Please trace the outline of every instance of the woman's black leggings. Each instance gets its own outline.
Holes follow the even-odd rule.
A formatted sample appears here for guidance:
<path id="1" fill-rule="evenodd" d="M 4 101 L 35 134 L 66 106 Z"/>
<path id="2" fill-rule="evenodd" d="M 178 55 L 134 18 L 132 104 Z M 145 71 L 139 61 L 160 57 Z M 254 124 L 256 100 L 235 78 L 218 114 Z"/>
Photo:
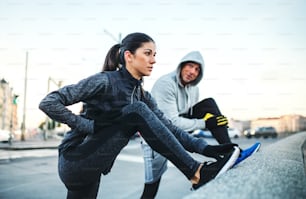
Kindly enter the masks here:
<path id="1" fill-rule="evenodd" d="M 137 131 L 141 132 L 142 136 L 151 147 L 169 160 L 189 179 L 193 177 L 200 164 L 200 163 L 192 158 L 169 130 L 143 102 L 137 102 L 127 106 L 123 110 L 123 116 L 117 121 L 116 125 L 105 128 L 100 132 L 87 136 L 81 144 L 68 150 L 63 154 L 59 154 L 59 175 L 68 190 L 67 198 L 71 199 L 78 198 L 95 198 L 98 192 L 101 173 L 106 174 L 109 172 L 117 156 L 120 152 L 128 143 L 130 137 Z"/>
<path id="2" fill-rule="evenodd" d="M 215 115 L 222 115 L 220 110 L 219 110 L 218 106 L 213 98 L 208 98 L 199 102 L 191 108 L 189 110 L 188 114 L 182 116 L 189 118 L 195 118 L 202 119 L 205 115 L 207 113 L 211 113 Z M 231 141 L 229 137 L 227 128 L 226 126 L 223 126 L 212 129 L 209 129 L 211 132 L 213 136 L 218 142 L 219 144 L 230 143 L 231 143 Z"/>

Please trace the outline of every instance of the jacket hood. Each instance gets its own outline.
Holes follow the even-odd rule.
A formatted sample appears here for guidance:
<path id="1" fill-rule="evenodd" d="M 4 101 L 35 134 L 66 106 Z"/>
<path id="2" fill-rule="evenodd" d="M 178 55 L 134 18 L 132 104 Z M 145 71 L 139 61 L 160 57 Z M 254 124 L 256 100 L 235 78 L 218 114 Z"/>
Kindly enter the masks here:
<path id="1" fill-rule="evenodd" d="M 192 85 L 197 85 L 201 80 L 203 76 L 204 70 L 204 61 L 202 56 L 200 52 L 198 51 L 192 51 L 185 55 L 180 61 L 177 68 L 176 72 L 176 76 L 178 83 L 179 81 L 180 86 L 184 86 L 183 85 L 181 82 L 180 75 L 181 69 L 184 63 L 187 62 L 194 62 L 200 64 L 201 69 L 199 75 L 194 81 L 189 84 Z"/>

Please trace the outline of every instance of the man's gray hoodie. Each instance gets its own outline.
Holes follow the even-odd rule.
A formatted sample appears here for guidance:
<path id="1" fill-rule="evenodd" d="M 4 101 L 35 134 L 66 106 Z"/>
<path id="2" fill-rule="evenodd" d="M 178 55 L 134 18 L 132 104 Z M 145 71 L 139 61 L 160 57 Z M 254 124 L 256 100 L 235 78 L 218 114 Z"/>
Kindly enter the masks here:
<path id="1" fill-rule="evenodd" d="M 198 129 L 205 129 L 205 123 L 203 119 L 189 119 L 179 116 L 183 114 L 187 113 L 189 109 L 198 102 L 199 98 L 199 89 L 197 86 L 201 80 L 203 76 L 204 68 L 204 61 L 202 56 L 200 52 L 196 51 L 190 52 L 181 59 L 178 65 L 176 70 L 161 77 L 156 81 L 152 89 L 151 93 L 156 100 L 159 108 L 163 111 L 166 116 L 173 122 L 173 124 L 186 131 L 192 131 Z M 189 61 L 194 62 L 200 64 L 201 70 L 199 75 L 196 80 L 185 86 L 181 82 L 180 75 L 181 69 L 183 64 Z"/>

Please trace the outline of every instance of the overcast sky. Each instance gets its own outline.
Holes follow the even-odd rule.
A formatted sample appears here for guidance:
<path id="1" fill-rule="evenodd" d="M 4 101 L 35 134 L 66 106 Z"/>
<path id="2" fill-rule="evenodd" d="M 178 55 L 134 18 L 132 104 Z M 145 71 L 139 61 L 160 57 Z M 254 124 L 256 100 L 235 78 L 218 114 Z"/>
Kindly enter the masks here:
<path id="1" fill-rule="evenodd" d="M 175 69 L 181 57 L 191 50 L 199 50 L 203 55 L 205 63 L 204 78 L 200 84 L 201 97 L 214 97 L 225 115 L 231 118 L 240 119 L 253 119 L 259 117 L 275 117 L 286 114 L 301 114 L 306 116 L 306 12 L 306 3 L 302 0 L 282 0 L 260 1 L 251 0 L 215 1 L 202 0 L 146 1 L 135 0 L 131 1 L 110 1 L 88 0 L 84 1 L 46 0 L 41 1 L 4 0 L 0 1 L 0 78 L 6 78 L 15 93 L 20 95 L 19 112 L 22 111 L 24 95 L 24 76 L 26 51 L 28 55 L 27 126 L 34 127 L 44 120 L 45 116 L 37 107 L 39 102 L 47 93 L 48 76 L 56 82 L 63 81 L 63 85 L 75 83 L 81 79 L 100 71 L 107 51 L 118 40 L 120 35 L 123 37 L 132 32 L 143 32 L 148 34 L 155 40 L 157 47 L 156 63 L 152 75 L 145 79 L 145 89 L 150 90 L 155 80 L 160 76 Z M 51 90 L 56 89 L 56 85 L 52 83 Z"/>

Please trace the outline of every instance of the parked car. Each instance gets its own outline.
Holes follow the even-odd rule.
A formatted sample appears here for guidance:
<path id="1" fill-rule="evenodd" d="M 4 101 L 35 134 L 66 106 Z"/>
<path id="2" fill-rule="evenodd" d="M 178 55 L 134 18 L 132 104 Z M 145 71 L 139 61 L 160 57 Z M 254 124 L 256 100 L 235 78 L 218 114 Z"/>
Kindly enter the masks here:
<path id="1" fill-rule="evenodd" d="M 0 142 L 7 142 L 11 143 L 13 139 L 13 136 L 10 131 L 6 130 L 4 130 L 0 129 Z"/>
<path id="2" fill-rule="evenodd" d="M 271 126 L 266 126 L 262 127 L 258 127 L 254 129 L 245 130 L 244 133 L 244 135 L 248 138 L 253 138 L 251 137 L 259 138 L 261 137 L 266 138 L 270 137 L 275 138 L 278 136 L 277 132 L 275 128 Z"/>
<path id="3" fill-rule="evenodd" d="M 198 137 L 209 138 L 213 138 L 213 137 L 210 131 L 208 130 L 195 130 L 192 134 L 193 136 Z M 241 135 L 240 131 L 238 129 L 234 128 L 228 128 L 228 133 L 230 138 L 239 138 Z"/>
<path id="4" fill-rule="evenodd" d="M 208 130 L 196 130 L 191 134 L 195 137 L 200 138 L 212 138 L 212 135 L 210 131 Z"/>
<path id="5" fill-rule="evenodd" d="M 237 138 L 241 137 L 242 134 L 241 133 L 238 129 L 234 128 L 228 128 L 229 137 L 232 138 Z"/>

